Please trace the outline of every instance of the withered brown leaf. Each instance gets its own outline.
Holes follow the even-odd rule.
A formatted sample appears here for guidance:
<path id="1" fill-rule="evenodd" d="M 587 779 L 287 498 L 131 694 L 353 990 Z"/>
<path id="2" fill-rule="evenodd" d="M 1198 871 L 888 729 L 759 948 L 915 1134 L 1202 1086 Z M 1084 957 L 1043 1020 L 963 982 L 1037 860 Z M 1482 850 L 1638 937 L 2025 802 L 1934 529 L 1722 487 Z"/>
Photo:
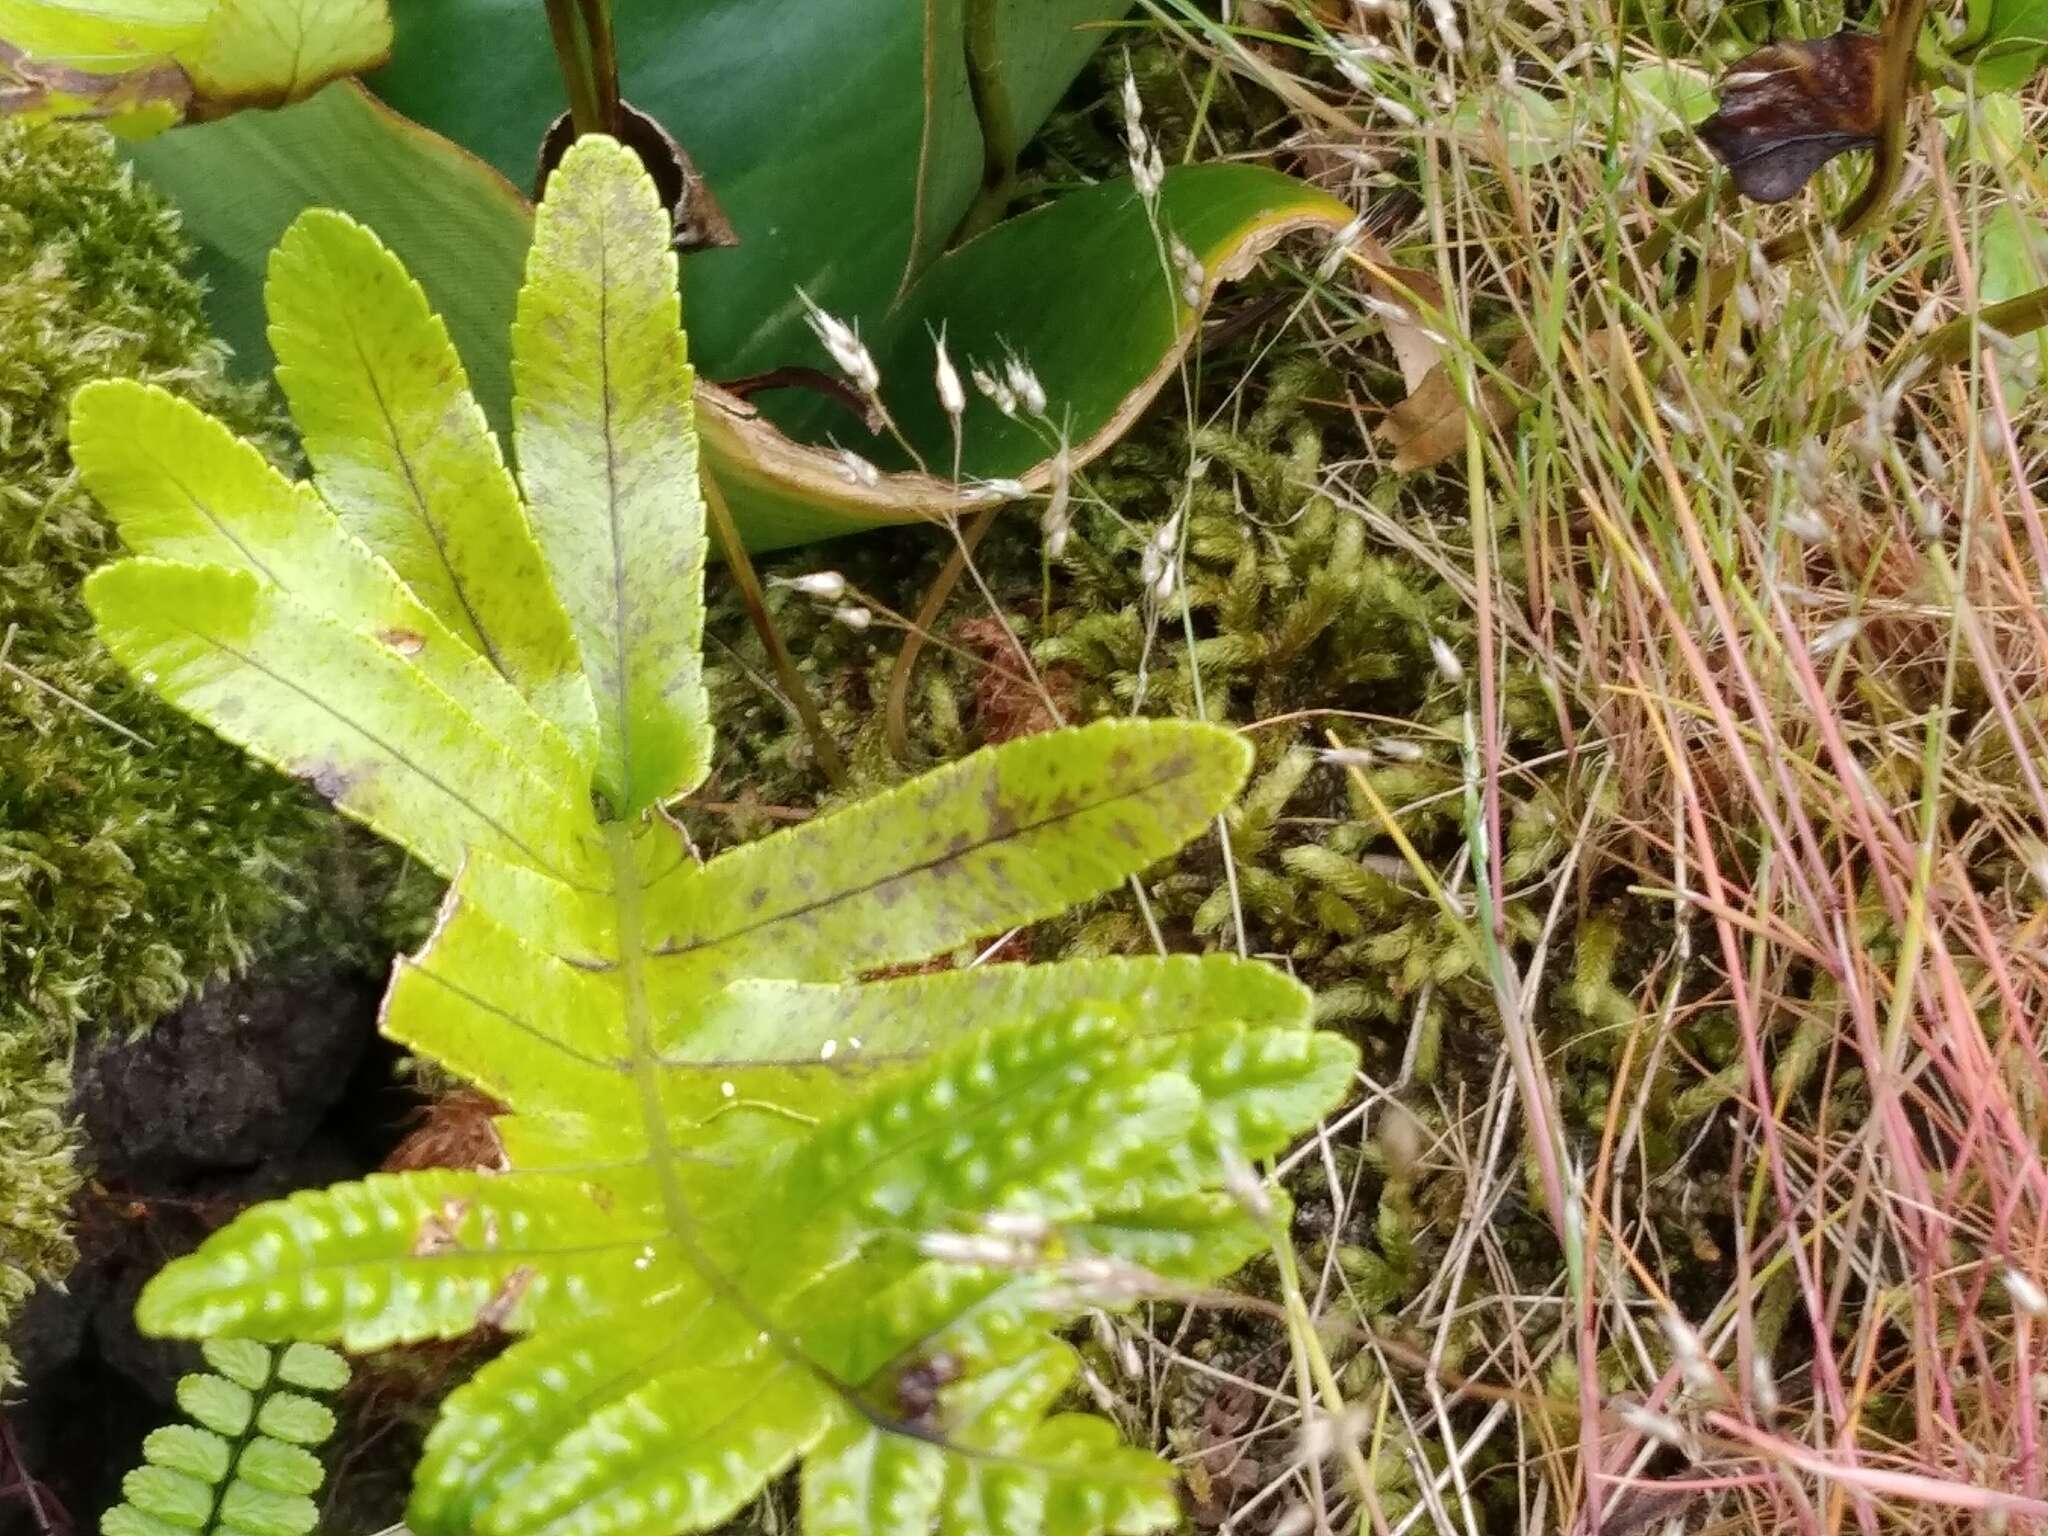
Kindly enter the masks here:
<path id="1" fill-rule="evenodd" d="M 684 253 L 739 245 L 740 240 L 687 151 L 660 122 L 626 102 L 621 102 L 618 137 L 640 157 L 672 218 L 675 250 Z M 578 134 L 567 112 L 554 119 L 542 141 L 534 197 L 537 203 L 542 196 L 548 179 Z"/>
<path id="2" fill-rule="evenodd" d="M 1447 366 L 1439 361 L 1423 378 L 1412 393 L 1385 413 L 1374 434 L 1393 450 L 1392 467 L 1398 474 L 1436 467 L 1452 458 L 1465 446 L 1467 415 L 1465 400 Z M 1519 408 L 1505 388 L 1489 377 L 1475 382 L 1479 418 L 1490 428 L 1503 427 L 1515 419 Z M 1519 361 L 1511 358 L 1507 371 L 1516 373 Z"/>
<path id="3" fill-rule="evenodd" d="M 161 114 L 161 126 L 177 121 L 193 106 L 193 82 L 182 67 L 168 59 L 114 72 L 91 72 L 36 58 L 0 39 L 0 118 L 15 116 L 36 119 L 65 116 L 103 122 L 154 111 Z"/>
<path id="4" fill-rule="evenodd" d="M 1826 162 L 1843 153 L 1875 146 L 1881 125 L 1879 75 L 1883 38 L 1846 29 L 1827 38 L 1773 43 L 1738 61 L 1724 78 L 1719 109 L 1697 129 L 1710 151 L 1728 167 L 1741 195 L 1761 203 L 1781 202 L 1795 196 Z"/>

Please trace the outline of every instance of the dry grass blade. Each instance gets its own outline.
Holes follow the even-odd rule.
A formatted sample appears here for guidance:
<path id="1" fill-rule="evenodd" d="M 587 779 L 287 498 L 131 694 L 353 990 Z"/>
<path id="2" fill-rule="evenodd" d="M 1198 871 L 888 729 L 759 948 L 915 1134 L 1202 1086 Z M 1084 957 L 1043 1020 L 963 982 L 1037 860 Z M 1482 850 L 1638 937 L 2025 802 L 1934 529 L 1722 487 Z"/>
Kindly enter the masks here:
<path id="1" fill-rule="evenodd" d="M 1825 227 L 1809 210 L 1720 209 L 1688 236 L 1662 217 L 1715 175 L 1691 135 L 1626 103 L 1661 62 L 1614 14 L 1481 18 L 1314 6 L 1294 60 L 1296 86 L 1351 114 L 1350 138 L 1303 113 L 1291 149 L 1367 210 L 1397 201 L 1353 284 L 1332 279 L 1327 354 L 1350 374 L 1402 378 L 1374 425 L 1389 457 L 1357 463 L 1334 487 L 1382 541 L 1411 540 L 1460 577 L 1479 627 L 1479 683 L 1500 691 L 1540 680 L 1575 743 L 1557 815 L 1573 834 L 1528 904 L 1496 890 L 1503 829 L 1490 799 L 1455 856 L 1402 830 L 1422 803 L 1387 802 L 1364 779 L 1369 750 L 1342 753 L 1399 858 L 1435 897 L 1476 870 L 1480 917 L 1503 941 L 1495 1027 L 1504 1050 L 1541 1018 L 1543 1055 L 1524 1070 L 1451 1071 L 1404 1095 L 1436 1131 L 1423 1165 L 1458 1201 L 1435 1206 L 1437 1279 L 1374 1301 L 1329 1288 L 1319 1327 L 1354 1330 L 1345 1383 L 1391 1529 L 1637 1532 L 1674 1519 L 1693 1529 L 1984 1530 L 2048 1515 L 2039 1397 L 2048 1269 L 2048 1077 L 2039 1022 L 2048 999 L 2048 551 L 2039 505 L 2048 479 L 2048 409 L 2028 349 L 1964 320 L 1982 309 L 1971 252 L 2001 205 L 2048 218 L 2041 168 L 1969 155 L 1964 120 L 1920 124 L 1887 236 L 1807 236 L 1792 262 L 1782 231 Z M 1414 378 L 1373 271 L 1436 263 L 1424 316 L 1445 361 Z M 1531 770 L 1497 702 L 1478 712 L 1472 794 Z M 1527 1125 L 1558 1126 L 1564 1192 L 1541 1195 Z M 1159 8 L 1188 44 L 1230 68 L 1236 55 L 1180 6 Z M 1853 160 L 1816 181 L 1821 206 L 1840 205 L 1868 171 Z M 1564 1207 L 1549 1243 L 1520 1201 Z M 1425 1340 L 1426 1370 L 1376 1341 Z M 2045 94 L 2019 107 L 2038 133 Z M 1700 270 L 1717 280 L 1674 305 Z"/>

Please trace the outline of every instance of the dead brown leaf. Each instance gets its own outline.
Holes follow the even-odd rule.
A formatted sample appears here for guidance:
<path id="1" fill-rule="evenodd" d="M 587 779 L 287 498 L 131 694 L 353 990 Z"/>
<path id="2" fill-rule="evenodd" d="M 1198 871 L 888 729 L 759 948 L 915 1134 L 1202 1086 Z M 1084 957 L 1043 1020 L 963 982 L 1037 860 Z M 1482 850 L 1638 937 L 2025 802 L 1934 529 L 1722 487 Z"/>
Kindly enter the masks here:
<path id="1" fill-rule="evenodd" d="M 1388 411 L 1374 433 L 1393 450 L 1392 468 L 1402 473 L 1435 467 L 1454 456 L 1465 445 L 1466 407 L 1456 383 L 1447 368 L 1438 363 L 1409 397 Z M 1513 420 L 1518 408 L 1505 389 L 1490 380 L 1480 380 L 1476 388 L 1478 408 L 1488 428 L 1503 426 Z"/>
<path id="2" fill-rule="evenodd" d="M 1267 1478 L 1269 1470 L 1261 1460 L 1249 1454 L 1241 1439 L 1255 1416 L 1256 1400 L 1242 1385 L 1225 1385 L 1204 1402 L 1195 1439 L 1196 1456 L 1183 1465 L 1194 1525 L 1204 1529 L 1217 1529 L 1228 1523 L 1233 1508 Z M 1279 1514 L 1277 1506 L 1253 1527 L 1268 1527 Z"/>
<path id="3" fill-rule="evenodd" d="M 1845 30 L 1826 38 L 1774 43 L 1743 58 L 1725 76 L 1720 107 L 1697 131 L 1712 153 L 1730 169 L 1739 193 L 1758 202 L 1780 202 L 1794 197 L 1823 165 L 1840 154 L 1876 146 L 1882 121 L 1879 67 L 1885 45 L 1881 36 Z"/>
<path id="4" fill-rule="evenodd" d="M 1069 670 L 1053 667 L 1040 674 L 1050 699 L 1029 682 L 1030 664 L 1020 655 L 1013 633 L 1001 620 L 988 616 L 961 621 L 952 632 L 957 643 L 981 656 L 987 663 L 977 680 L 972 715 L 984 743 L 993 745 L 1055 729 L 1062 723 L 1061 706 L 1070 704 L 1079 682 Z"/>
<path id="5" fill-rule="evenodd" d="M 1421 269 L 1397 264 L 1376 238 L 1362 231 L 1352 242 L 1353 263 L 1368 294 L 1382 306 L 1375 309 L 1411 397 L 1442 360 L 1442 345 L 1417 314 L 1418 306 L 1441 311 L 1445 302 L 1442 287 L 1433 274 Z"/>

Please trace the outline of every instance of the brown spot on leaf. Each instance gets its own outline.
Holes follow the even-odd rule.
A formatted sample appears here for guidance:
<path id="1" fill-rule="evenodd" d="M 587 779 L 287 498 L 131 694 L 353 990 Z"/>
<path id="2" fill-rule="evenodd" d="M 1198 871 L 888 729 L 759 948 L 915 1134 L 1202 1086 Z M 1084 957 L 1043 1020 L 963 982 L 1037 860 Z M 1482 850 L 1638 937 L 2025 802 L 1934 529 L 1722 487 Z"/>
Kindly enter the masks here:
<path id="1" fill-rule="evenodd" d="M 460 1246 L 457 1230 L 469 1207 L 469 1202 L 459 1198 L 449 1198 L 438 1212 L 429 1212 L 422 1219 L 410 1253 L 414 1257 L 429 1257 L 450 1251 Z"/>
<path id="2" fill-rule="evenodd" d="M 351 792 L 362 780 L 362 774 L 327 759 L 319 759 L 293 764 L 289 770 L 292 775 L 308 783 L 322 796 L 332 801 L 339 801 Z"/>
<path id="3" fill-rule="evenodd" d="M 522 1265 L 512 1271 L 495 1294 L 478 1312 L 477 1322 L 482 1327 L 502 1328 L 534 1280 L 536 1272 L 532 1266 Z"/>
<path id="4" fill-rule="evenodd" d="M 409 629 L 393 627 L 378 631 L 376 637 L 383 644 L 403 656 L 412 657 L 425 648 L 426 640 L 423 634 Z"/>
<path id="5" fill-rule="evenodd" d="M 1741 194 L 1760 203 L 1780 202 L 1795 196 L 1825 163 L 1839 154 L 1875 146 L 1880 128 L 1879 66 L 1884 48 L 1881 36 L 1845 30 L 1826 38 L 1774 43 L 1740 60 L 1724 79 L 1719 109 L 1698 130 L 1703 143 L 1728 167 Z"/>
<path id="6" fill-rule="evenodd" d="M 900 1372 L 894 1384 L 894 1410 L 901 1422 L 929 1432 L 936 1432 L 940 1427 L 941 1393 L 945 1387 L 960 1378 L 964 1369 L 956 1356 L 942 1350 L 911 1362 Z"/>
<path id="7" fill-rule="evenodd" d="M 1001 842 L 1014 835 L 1020 825 L 1015 806 L 1005 798 L 999 775 L 989 770 L 980 798 L 984 821 L 983 841 L 989 843 Z"/>

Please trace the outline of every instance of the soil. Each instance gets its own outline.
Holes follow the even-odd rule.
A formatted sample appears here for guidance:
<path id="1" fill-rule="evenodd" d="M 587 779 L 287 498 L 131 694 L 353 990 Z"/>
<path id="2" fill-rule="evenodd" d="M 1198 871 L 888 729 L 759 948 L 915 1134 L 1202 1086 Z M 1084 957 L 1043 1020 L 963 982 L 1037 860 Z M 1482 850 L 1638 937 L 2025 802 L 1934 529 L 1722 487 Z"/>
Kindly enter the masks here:
<path id="1" fill-rule="evenodd" d="M 176 1378 L 200 1364 L 195 1345 L 144 1339 L 133 1326 L 133 1301 L 150 1275 L 252 1202 L 360 1175 L 378 1165 L 404 1136 L 421 1103 L 395 1075 L 395 1054 L 374 1033 L 380 979 L 362 972 L 299 968 L 215 985 L 139 1038 L 89 1051 L 77 1064 L 74 1109 L 88 1140 L 89 1179 L 77 1213 L 81 1259 L 62 1290 L 44 1289 L 29 1301 L 12 1332 L 25 1381 L 0 1411 L 0 1534 L 90 1532 L 112 1504 L 148 1430 L 173 1419 Z"/>

